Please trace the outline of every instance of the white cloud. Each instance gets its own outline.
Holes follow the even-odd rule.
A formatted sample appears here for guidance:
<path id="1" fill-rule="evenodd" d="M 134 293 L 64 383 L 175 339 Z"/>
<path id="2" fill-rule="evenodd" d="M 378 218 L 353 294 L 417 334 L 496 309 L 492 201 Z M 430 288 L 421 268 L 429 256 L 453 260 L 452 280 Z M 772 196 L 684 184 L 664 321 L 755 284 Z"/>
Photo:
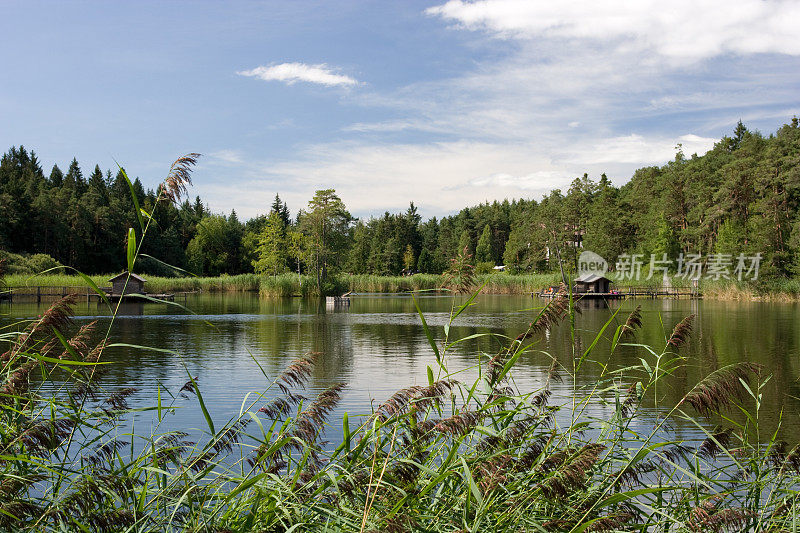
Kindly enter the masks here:
<path id="1" fill-rule="evenodd" d="M 405 209 L 412 200 L 425 216 L 439 215 L 482 202 L 523 197 L 538 198 L 556 188 L 567 189 L 571 180 L 587 172 L 596 180 L 603 171 L 617 184 L 626 181 L 637 167 L 664 163 L 674 157 L 677 143 L 682 143 L 687 156 L 696 151 L 702 153 L 713 144 L 713 140 L 691 135 L 669 138 L 632 135 L 591 141 L 577 142 L 560 150 L 536 143 L 454 141 L 424 144 L 375 144 L 363 142 L 341 142 L 309 146 L 298 156 L 282 162 L 250 162 L 242 168 L 246 180 L 236 186 L 205 187 L 201 194 L 208 198 L 223 198 L 245 217 L 266 211 L 276 192 L 295 210 L 304 207 L 317 189 L 333 187 L 352 212 L 358 216 Z"/>
<path id="2" fill-rule="evenodd" d="M 574 146 L 565 155 L 558 157 L 588 166 L 610 164 L 618 164 L 643 165 L 662 164 L 674 157 L 677 151 L 677 145 L 680 144 L 683 152 L 688 156 L 695 153 L 703 154 L 712 148 L 717 139 L 706 138 L 691 134 L 682 135 L 674 139 L 659 137 L 653 137 L 647 138 L 638 134 L 625 135 L 602 140 L 588 146 Z"/>
<path id="3" fill-rule="evenodd" d="M 229 164 L 239 164 L 244 163 L 244 156 L 240 150 L 224 149 L 210 153 L 209 156 L 213 162 L 214 161 Z"/>
<path id="4" fill-rule="evenodd" d="M 425 216 L 445 214 L 476 203 L 506 198 L 538 198 L 555 188 L 568 189 L 570 181 L 586 172 L 595 179 L 604 171 L 617 184 L 624 183 L 640 166 L 662 164 L 674 158 L 679 143 L 687 156 L 709 150 L 722 133 L 729 132 L 739 117 L 788 119 L 797 106 L 797 89 L 800 85 L 800 60 L 790 55 L 750 56 L 740 54 L 769 51 L 800 55 L 800 45 L 784 39 L 783 23 L 769 9 L 788 17 L 794 8 L 788 3 L 742 1 L 713 8 L 680 0 L 666 7 L 648 0 L 610 5 L 576 4 L 488 0 L 469 3 L 454 1 L 427 11 L 467 29 L 487 31 L 492 37 L 515 39 L 509 44 L 475 34 L 475 48 L 485 45 L 492 53 L 459 75 L 414 83 L 390 91 L 360 90 L 356 98 L 343 98 L 342 103 L 360 106 L 360 122 L 336 126 L 331 134 L 351 139 L 305 146 L 278 162 L 244 158 L 239 168 L 246 178 L 239 186 L 204 192 L 204 197 L 221 198 L 247 216 L 266 211 L 276 191 L 296 210 L 305 205 L 316 189 L 334 187 L 352 211 L 358 215 L 403 209 L 413 200 Z M 744 12 L 753 16 L 746 26 Z"/>
<path id="5" fill-rule="evenodd" d="M 614 42 L 617 47 L 624 49 L 638 48 L 650 50 L 660 55 L 680 62 L 693 61 L 725 54 L 777 53 L 795 55 L 800 54 L 800 41 L 796 33 L 796 22 L 800 17 L 800 3 L 786 0 L 703 0 L 675 0 L 666 4 L 660 0 L 623 0 L 556 2 L 521 0 L 482 0 L 476 1 L 450 0 L 445 4 L 429 8 L 426 12 L 472 30 L 484 30 L 498 37 L 522 39 L 545 38 L 568 40 L 592 40 L 600 42 Z"/>
<path id="6" fill-rule="evenodd" d="M 255 77 L 265 81 L 279 81 L 291 85 L 299 81 L 329 86 L 356 86 L 359 82 L 348 75 L 340 74 L 325 64 L 310 65 L 297 62 L 291 62 L 257 67 L 252 69 L 237 72 L 237 74 L 248 77 Z"/>

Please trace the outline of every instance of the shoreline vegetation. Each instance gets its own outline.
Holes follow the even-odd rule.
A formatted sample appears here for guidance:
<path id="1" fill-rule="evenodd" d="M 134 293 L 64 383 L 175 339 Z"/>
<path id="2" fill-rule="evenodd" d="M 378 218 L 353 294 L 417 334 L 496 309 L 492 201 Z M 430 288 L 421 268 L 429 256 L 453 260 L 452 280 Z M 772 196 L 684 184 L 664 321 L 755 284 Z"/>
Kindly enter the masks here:
<path id="1" fill-rule="evenodd" d="M 775 369 L 744 361 L 718 368 L 697 382 L 678 402 L 668 401 L 664 389 L 692 362 L 680 354 L 693 333 L 693 314 L 678 322 L 660 346 L 640 345 L 641 307 L 623 318 L 616 309 L 585 349 L 575 341 L 575 304 L 563 290 L 531 315 L 531 323 L 515 337 L 488 333 L 498 341 L 495 353 L 475 352 L 472 366 L 457 370 L 451 365 L 455 348 L 470 338 L 451 337 L 455 320 L 476 302 L 471 266 L 462 257 L 451 266 L 448 282 L 454 290 L 448 323 L 430 327 L 416 300 L 416 309 L 432 355 L 425 382 L 403 388 L 361 413 L 337 412 L 346 384 L 332 383 L 320 392 L 309 388 L 324 354 L 309 352 L 274 374 L 263 369 L 262 392 L 248 391 L 238 412 L 224 421 L 211 415 L 201 390 L 213 373 L 194 377 L 187 367 L 186 383 L 178 390 L 148 389 L 150 406 L 131 405 L 135 387 L 106 380 L 107 350 L 156 350 L 168 357 L 182 355 L 164 347 L 110 342 L 121 302 L 107 302 L 114 314 L 108 328 L 72 322 L 77 296 L 65 296 L 39 316 L 0 330 L 0 531 L 327 531 L 360 532 L 528 531 L 581 533 L 591 531 L 796 531 L 800 509 L 800 446 L 778 440 L 779 432 L 764 429 L 760 406 L 775 399 L 768 384 Z M 548 355 L 550 362 L 533 390 L 519 390 L 514 379 L 516 361 L 530 352 Z M 158 199 L 176 202 L 195 160 L 184 157 L 173 165 Z M 269 275 L 206 278 L 205 288 L 263 290 Z M 559 354 L 545 353 L 542 341 L 557 324 L 569 325 L 573 341 Z M 183 408 L 201 411 L 207 424 L 203 429 L 169 428 L 171 415 Z M 128 272 L 133 271 L 152 218 L 149 212 L 139 240 L 131 228 L 127 251 Z M 693 422 L 702 434 L 698 439 L 680 439 L 670 424 L 678 418 Z M 642 362 L 619 368 L 613 357 L 621 345 L 637 350 Z M 507 276 L 494 275 L 488 281 L 508 289 L 553 280 L 548 277 L 500 284 Z M 348 281 L 372 290 L 392 287 L 369 276 Z M 578 377 L 592 366 L 600 375 L 581 387 Z M 556 386 L 571 392 L 560 404 L 551 395 Z M 39 277 L 66 285 L 74 276 Z M 606 405 L 603 417 L 593 415 L 589 405 Z M 332 427 L 342 428 L 333 442 L 326 441 Z M 167 290 L 157 278 L 148 289 Z M 203 287 L 203 278 L 192 278 L 192 287 Z M 290 291 L 293 280 L 281 277 Z"/>
<path id="2" fill-rule="evenodd" d="M 189 171 L 184 168 L 182 188 L 165 196 L 160 186 L 148 189 L 139 179 L 131 179 L 123 168 L 103 172 L 98 165 L 87 178 L 74 158 L 65 174 L 55 165 L 48 176 L 34 152 L 14 146 L 0 158 L 0 258 L 6 261 L 9 273 L 34 274 L 62 266 L 89 274 L 131 270 L 146 277 L 196 275 L 210 281 L 156 282 L 162 290 L 246 286 L 267 295 L 387 291 L 437 288 L 437 276 L 447 272 L 458 253 L 469 256 L 477 274 L 490 273 L 497 265 L 520 277 L 490 278 L 488 293 L 530 293 L 554 283 L 561 268 L 577 269 L 581 253 L 589 250 L 620 271 L 636 257 L 643 258 L 641 271 L 655 268 L 686 273 L 690 263 L 705 272 L 700 287 L 706 298 L 735 299 L 796 299 L 800 259 L 800 121 L 797 117 L 768 135 L 748 130 L 742 123 L 704 154 L 684 154 L 679 146 L 674 159 L 662 165 L 639 168 L 623 185 L 607 176 L 576 175 L 572 182 L 539 198 L 499 199 L 468 207 L 444 216 L 425 219 L 413 201 L 405 211 L 354 217 L 333 188 L 318 189 L 305 206 L 288 206 L 277 193 L 271 205 L 264 203 L 258 215 L 242 221 L 234 209 L 228 214 L 212 213 L 200 197 L 188 200 Z M 136 269 L 131 269 L 121 251 L 141 236 L 146 225 L 148 236 L 137 250 Z M 759 278 L 753 283 L 705 283 L 719 273 L 737 275 Z M 315 290 L 294 285 L 292 272 L 314 275 Z M 184 162 L 193 165 L 200 154 L 190 154 Z M 414 272 L 428 275 L 407 279 L 399 276 Z M 532 272 L 550 274 L 539 279 Z"/>
<path id="3" fill-rule="evenodd" d="M 450 353 L 464 339 L 450 338 L 450 324 L 473 304 L 477 293 L 459 305 L 454 297 L 443 339 L 435 339 L 418 305 L 417 309 L 437 363 L 427 367 L 427 383 L 402 388 L 367 413 L 335 413 L 347 385 L 336 382 L 316 394 L 305 396 L 321 354 L 307 353 L 273 376 L 264 373 L 264 391 L 243 403 L 241 412 L 223 423 L 214 420 L 202 397 L 203 380 L 189 375 L 180 391 L 158 390 L 158 404 L 145 409 L 127 402 L 137 388 L 106 389 L 103 380 L 103 352 L 124 347 L 96 335 L 93 322 L 76 328 L 71 322 L 75 297 L 62 298 L 20 332 L 5 339 L 0 386 L 0 451 L 5 459 L 0 463 L 0 529 L 19 531 L 338 531 L 358 533 L 384 531 L 531 531 L 579 533 L 587 531 L 795 531 L 800 510 L 800 449 L 761 427 L 760 408 L 767 399 L 770 370 L 746 361 L 722 367 L 703 378 L 674 404 L 664 402 L 664 381 L 690 363 L 679 353 L 691 338 L 693 315 L 678 322 L 661 348 L 635 344 L 642 324 L 639 308 L 625 318 L 614 312 L 586 350 L 575 350 L 566 365 L 554 356 L 537 389 L 523 392 L 514 385 L 515 362 L 525 353 L 538 351 L 541 340 L 556 324 L 573 322 L 575 307 L 563 291 L 535 314 L 528 328 L 512 339 L 498 335 L 501 347 L 495 354 L 476 354 L 474 383 L 463 370 L 449 371 Z M 191 432 L 163 428 L 163 421 L 180 408 L 201 409 L 209 427 Z M 617 347 L 625 345 L 641 349 L 642 364 L 618 369 L 611 364 Z M 703 435 L 696 440 L 678 439 L 670 430 L 671 419 L 693 420 Z M 589 365 L 604 368 L 600 380 L 578 388 L 576 378 Z M 572 398 L 557 405 L 550 396 L 557 382 L 571 388 Z M 137 424 L 135 432 L 125 430 L 126 419 L 150 411 L 153 424 Z M 589 403 L 609 405 L 608 417 L 592 417 Z M 341 427 L 341 437 L 331 444 L 324 440 L 330 427 Z M 612 339 L 609 349 L 596 349 L 602 336 Z M 650 427 L 645 421 L 654 408 L 659 413 Z M 712 428 L 716 420 L 725 420 L 725 427 Z"/>
<path id="4" fill-rule="evenodd" d="M 313 276 L 284 273 L 279 275 L 242 274 L 230 276 L 226 275 L 211 277 L 162 277 L 146 275 L 148 293 L 198 292 L 218 293 L 225 292 L 257 292 L 264 297 L 311 297 L 319 295 Z M 700 291 L 703 298 L 713 300 L 742 300 L 795 301 L 800 300 L 800 279 L 787 279 L 779 278 L 740 282 L 731 280 L 701 280 Z M 410 276 L 338 275 L 333 284 L 340 294 L 348 292 L 359 293 L 380 293 L 384 294 L 443 290 L 444 280 L 442 276 L 430 274 L 417 274 Z M 560 275 L 556 273 L 538 274 L 518 274 L 495 273 L 475 275 L 475 286 L 483 286 L 482 294 L 529 295 L 559 284 Z M 62 287 L 88 289 L 89 285 L 79 275 L 51 274 L 36 275 L 10 274 L 6 276 L 5 285 L 14 288 L 16 293 L 25 293 L 25 287 Z M 630 288 L 643 289 L 653 289 L 662 286 L 657 279 L 647 280 L 627 280 L 615 282 L 615 288 L 624 291 Z M 91 279 L 99 287 L 107 286 L 110 275 L 92 275 Z M 678 284 L 674 280 L 672 288 L 689 288 L 689 283 Z"/>

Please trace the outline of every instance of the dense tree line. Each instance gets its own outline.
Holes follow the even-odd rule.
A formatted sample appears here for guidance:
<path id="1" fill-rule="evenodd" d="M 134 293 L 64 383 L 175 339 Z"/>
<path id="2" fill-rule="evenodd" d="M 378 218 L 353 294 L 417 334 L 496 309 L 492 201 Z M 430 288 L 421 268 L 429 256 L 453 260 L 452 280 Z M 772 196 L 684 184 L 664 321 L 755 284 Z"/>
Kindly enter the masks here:
<path id="1" fill-rule="evenodd" d="M 56 164 L 46 176 L 35 153 L 29 152 L 23 147 L 12 147 L 0 161 L 0 251 L 47 254 L 59 262 L 89 273 L 118 271 L 124 267 L 127 228 L 137 226 L 136 208 L 132 199 L 134 194 L 141 207 L 150 213 L 156 205 L 154 216 L 157 223 L 151 227 L 142 251 L 165 262 L 179 266 L 187 266 L 186 250 L 196 233 L 196 226 L 210 215 L 198 197 L 193 204 L 186 201 L 177 207 L 167 201 L 156 204 L 156 192 L 145 189 L 138 178 L 129 185 L 121 170 L 114 174 L 109 171 L 103 173 L 97 165 L 87 179 L 74 158 L 65 174 Z M 163 269 L 157 262 L 144 260 L 142 265 L 152 271 Z"/>
<path id="2" fill-rule="evenodd" d="M 623 253 L 675 257 L 680 253 L 762 254 L 762 273 L 785 276 L 800 273 L 800 127 L 796 118 L 768 137 L 738 124 L 733 134 L 722 138 L 706 155 L 686 157 L 680 149 L 669 164 L 638 169 L 629 182 L 618 188 L 605 176 L 576 178 L 565 192 L 556 189 L 538 201 L 525 199 L 487 203 L 461 210 L 455 215 L 423 221 L 413 202 L 405 212 L 355 220 L 333 190 L 321 190 L 293 220 L 287 205 L 277 195 L 267 214 L 242 222 L 233 211 L 230 215 L 210 214 L 199 199 L 176 206 L 165 202 L 158 204 L 155 215 L 158 225 L 147 237 L 144 252 L 162 261 L 198 274 L 314 272 L 320 285 L 333 272 L 391 275 L 407 272 L 442 273 L 456 253 L 465 250 L 483 271 L 502 264 L 516 271 L 543 271 L 556 268 L 554 253 L 571 262 L 582 249 L 592 249 L 612 263 Z M 129 186 L 120 173 L 102 172 L 97 165 L 87 180 L 74 159 L 64 174 L 56 165 L 46 177 L 34 153 L 14 147 L 0 161 L 0 249 L 15 252 L 48 254 L 59 261 L 88 272 L 112 272 L 123 268 L 126 228 L 135 225 L 136 213 Z M 157 192 L 145 190 L 137 178 L 132 188 L 144 210 L 152 210 Z M 159 273 L 165 268 L 156 262 L 144 263 L 142 268 Z"/>
<path id="3" fill-rule="evenodd" d="M 795 118 L 770 136 L 748 131 L 740 121 L 732 136 L 723 137 L 706 155 L 686 157 L 680 149 L 674 160 L 665 165 L 642 168 L 636 171 L 631 180 L 620 188 L 614 187 L 604 175 L 596 183 L 587 177 L 574 180 L 566 194 L 557 189 L 524 211 L 513 222 L 503 261 L 518 268 L 547 268 L 547 253 L 561 243 L 560 249 L 568 260 L 581 248 L 595 251 L 613 263 L 621 253 L 675 257 L 679 254 L 763 254 L 762 273 L 785 276 L 800 272 L 800 128 Z M 567 245 L 579 242 L 581 247 Z"/>

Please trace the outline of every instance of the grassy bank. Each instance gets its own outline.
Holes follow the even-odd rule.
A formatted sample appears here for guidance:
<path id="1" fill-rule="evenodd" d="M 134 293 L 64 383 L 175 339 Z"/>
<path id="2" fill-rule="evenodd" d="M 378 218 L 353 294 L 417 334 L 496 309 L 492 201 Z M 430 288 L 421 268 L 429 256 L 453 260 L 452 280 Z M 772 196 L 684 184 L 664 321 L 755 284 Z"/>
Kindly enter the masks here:
<path id="1" fill-rule="evenodd" d="M 238 292 L 253 291 L 269 297 L 316 296 L 317 292 L 314 277 L 289 273 L 276 276 L 261 276 L 254 274 L 244 274 L 232 276 L 167 278 L 147 275 L 147 291 L 154 293 L 185 292 Z M 742 282 L 723 280 L 702 280 L 700 288 L 704 298 L 723 300 L 755 300 L 788 301 L 800 298 L 800 279 L 787 279 L 781 278 Z M 437 275 L 419 274 L 412 276 L 345 275 L 338 277 L 337 292 L 376 293 L 392 293 L 425 290 L 436 290 L 442 288 L 442 277 Z M 475 276 L 478 285 L 486 284 L 483 292 L 487 294 L 530 294 L 559 283 L 561 274 L 518 274 L 494 273 Z M 38 276 L 14 274 L 6 277 L 6 285 L 14 287 L 87 287 L 85 281 L 79 276 L 60 274 L 49 274 Z M 633 289 L 654 289 L 661 286 L 661 281 L 656 279 L 616 280 L 615 287 L 621 290 Z M 107 286 L 110 275 L 93 275 L 92 280 L 100 287 Z M 675 288 L 691 289 L 689 282 L 675 278 L 672 283 Z"/>

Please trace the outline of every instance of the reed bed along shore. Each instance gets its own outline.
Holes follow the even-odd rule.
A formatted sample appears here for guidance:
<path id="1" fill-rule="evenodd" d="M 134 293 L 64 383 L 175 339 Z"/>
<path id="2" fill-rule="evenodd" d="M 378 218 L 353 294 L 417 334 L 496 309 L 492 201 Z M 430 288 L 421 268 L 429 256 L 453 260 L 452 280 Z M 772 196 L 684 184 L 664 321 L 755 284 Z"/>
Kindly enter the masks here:
<path id="1" fill-rule="evenodd" d="M 168 277 L 147 276 L 147 290 L 152 293 L 193 292 L 257 292 L 266 297 L 318 296 L 314 278 L 310 276 L 287 273 L 275 276 L 264 276 L 253 274 L 211 277 Z M 800 279 L 767 278 L 751 282 L 739 282 L 728 280 L 702 280 L 700 290 L 704 298 L 718 300 L 746 300 L 791 301 L 800 299 Z M 417 274 L 411 276 L 340 275 L 335 282 L 336 292 L 375 293 L 396 293 L 416 291 L 429 291 L 441 289 L 443 284 L 442 275 Z M 474 276 L 478 285 L 486 284 L 482 292 L 486 294 L 531 294 L 559 284 L 561 278 L 559 273 L 535 274 L 492 273 Z M 84 279 L 76 275 L 48 273 L 36 276 L 15 274 L 7 276 L 6 285 L 24 292 L 26 287 L 79 287 L 79 292 L 89 287 Z M 662 286 L 661 280 L 651 279 L 615 281 L 615 287 L 623 291 L 630 289 L 656 289 Z M 94 275 L 90 278 L 99 287 L 107 286 L 110 275 Z M 672 288 L 691 290 L 690 282 L 673 278 Z"/>
<path id="2" fill-rule="evenodd" d="M 679 321 L 661 347 L 646 347 L 636 342 L 642 323 L 639 308 L 626 317 L 613 313 L 591 344 L 562 359 L 555 356 L 537 388 L 521 391 L 514 384 L 515 362 L 526 353 L 540 350 L 541 340 L 556 323 L 572 324 L 574 308 L 564 292 L 533 315 L 531 325 L 513 338 L 496 335 L 500 348 L 495 354 L 475 354 L 474 380 L 448 370 L 450 354 L 463 339 L 451 338 L 449 325 L 436 337 L 417 307 L 435 364 L 427 368 L 428 382 L 403 388 L 374 406 L 371 412 L 332 417 L 346 384 L 334 384 L 312 396 L 305 388 L 324 354 L 307 353 L 276 375 L 264 374 L 264 392 L 246 398 L 238 415 L 216 425 L 202 397 L 203 383 L 190 375 L 179 391 L 158 390 L 151 407 L 129 406 L 130 387 L 107 389 L 103 383 L 105 350 L 159 348 L 112 344 L 89 323 L 76 328 L 71 321 L 73 298 L 62 299 L 37 318 L 0 335 L 0 455 L 0 529 L 11 531 L 277 531 L 411 532 L 493 531 L 584 532 L 796 531 L 800 521 L 800 448 L 760 429 L 760 408 L 769 393 L 769 369 L 745 362 L 722 367 L 702 379 L 675 403 L 665 404 L 662 381 L 688 364 L 680 350 L 691 339 L 693 316 Z M 177 409 L 196 409 L 204 414 L 208 426 L 201 430 L 164 429 L 161 424 Z M 678 440 L 671 432 L 671 420 L 692 420 L 705 436 L 697 441 Z M 623 344 L 640 349 L 642 364 L 621 369 L 613 364 L 615 351 Z M 449 324 L 479 300 L 454 298 Z M 602 369 L 600 378 L 581 388 L 576 377 L 590 366 Z M 572 398 L 561 404 L 550 403 L 553 387 L 572 387 Z M 599 402 L 610 407 L 604 418 L 593 418 L 586 406 Z M 342 429 L 336 443 L 324 442 L 332 424 Z M 139 418 L 135 433 L 121 429 L 133 415 Z M 596 341 L 605 335 L 611 346 Z"/>
<path id="3" fill-rule="evenodd" d="M 797 531 L 800 524 L 800 446 L 782 441 L 761 426 L 761 404 L 770 400 L 770 370 L 746 361 L 718 368 L 698 382 L 676 402 L 667 402 L 665 379 L 693 363 L 680 355 L 692 332 L 693 316 L 680 320 L 660 347 L 637 343 L 642 321 L 639 308 L 623 318 L 615 310 L 587 347 L 572 341 L 562 354 L 546 353 L 543 340 L 557 324 L 568 324 L 574 340 L 575 301 L 562 290 L 532 315 L 530 325 L 514 337 L 493 333 L 497 352 L 475 352 L 471 369 L 451 373 L 451 353 L 467 339 L 451 337 L 453 321 L 478 301 L 478 294 L 453 299 L 448 323 L 432 327 L 416 306 L 433 364 L 427 367 L 427 381 L 401 389 L 364 412 L 333 417 L 346 384 L 334 384 L 313 395 L 306 388 L 325 354 L 307 353 L 276 375 L 264 374 L 262 393 L 245 395 L 238 412 L 221 424 L 203 400 L 203 383 L 189 373 L 180 390 L 147 390 L 152 405 L 128 405 L 135 388 L 106 379 L 108 350 L 155 350 L 170 358 L 182 355 L 163 347 L 111 343 L 119 303 L 105 302 L 112 311 L 110 327 L 72 323 L 76 296 L 60 298 L 38 317 L 0 328 L 0 531 L 185 532 L 391 532 L 518 531 L 757 532 Z M 292 294 L 314 284 L 286 275 L 272 278 L 247 275 L 215 278 L 149 279 L 149 291 L 208 290 Z M 355 278 L 340 284 L 362 292 L 423 288 L 435 278 Z M 514 378 L 516 361 L 534 351 L 552 361 L 536 387 L 519 391 Z M 484 280 L 489 290 L 526 293 L 554 283 L 557 277 L 494 275 Z M 196 158 L 191 154 L 174 163 L 160 193 L 172 201 L 180 196 Z M 207 421 L 204 429 L 167 428 L 177 409 L 196 409 Z M 45 276 L 31 279 L 6 279 L 4 285 L 84 285 L 83 277 Z M 704 435 L 698 442 L 679 439 L 670 428 L 677 418 L 694 424 Z M 622 367 L 615 364 L 615 352 L 622 344 L 638 351 L 640 364 Z M 129 233 L 127 263 L 132 271 L 138 255 L 133 228 Z M 561 404 L 550 403 L 555 386 L 571 392 Z M 577 377 L 591 366 L 593 378 L 583 387 Z M 601 418 L 592 417 L 590 405 L 607 406 Z M 341 429 L 335 443 L 325 440 L 333 425 Z M 152 216 L 140 220 L 143 239 Z M 93 283 L 104 287 L 106 276 L 94 276 Z"/>

